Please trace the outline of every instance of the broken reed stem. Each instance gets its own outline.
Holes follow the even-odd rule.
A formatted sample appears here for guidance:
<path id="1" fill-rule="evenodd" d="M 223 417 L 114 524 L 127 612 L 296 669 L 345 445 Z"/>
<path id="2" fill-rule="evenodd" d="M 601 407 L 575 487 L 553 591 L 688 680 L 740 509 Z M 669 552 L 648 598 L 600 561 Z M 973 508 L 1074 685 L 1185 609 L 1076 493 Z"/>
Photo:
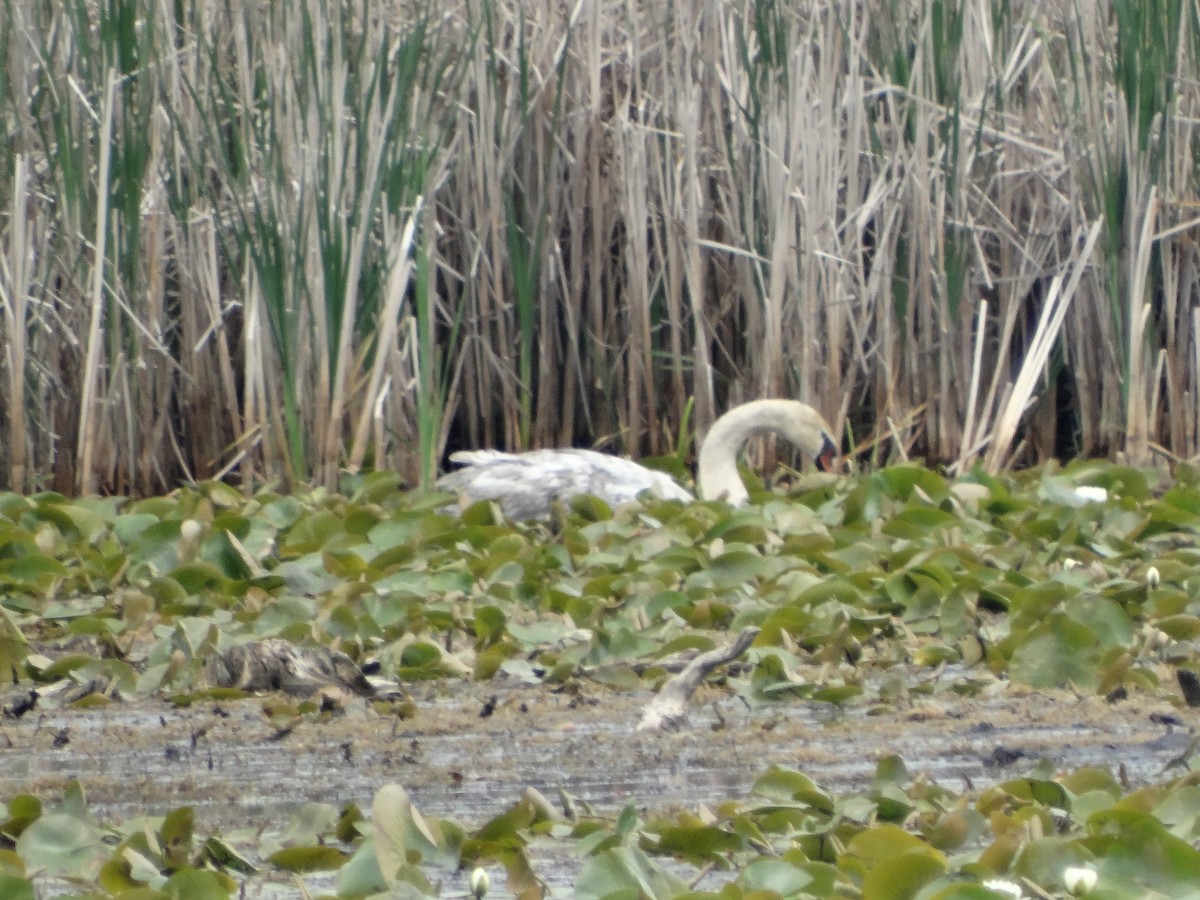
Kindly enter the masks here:
<path id="1" fill-rule="evenodd" d="M 974 454 L 973 448 L 977 442 L 975 435 L 975 419 L 987 318 L 988 304 L 987 299 L 980 299 L 976 320 L 975 338 L 970 381 L 967 395 L 968 403 L 962 431 L 962 451 L 955 465 L 956 471 L 961 472 L 966 468 Z"/>
<path id="2" fill-rule="evenodd" d="M 1026 358 L 1023 362 L 1011 394 L 999 413 L 985 467 L 991 473 L 997 472 L 1009 450 L 1018 422 L 1029 404 L 1036 381 L 1043 370 L 1070 304 L 1074 297 L 1103 225 L 1103 218 L 1094 223 L 1089 231 L 1083 247 L 1070 261 L 1068 270 L 1055 276 L 1048 291 L 1038 326 Z M 1069 272 L 1065 288 L 1062 282 Z"/>
<path id="3" fill-rule="evenodd" d="M 693 693 L 706 676 L 719 666 L 739 658 L 762 630 L 755 626 L 746 626 L 732 643 L 700 654 L 690 661 L 683 671 L 666 682 L 645 709 L 635 731 L 674 731 L 679 729 L 685 721 L 687 706 Z"/>

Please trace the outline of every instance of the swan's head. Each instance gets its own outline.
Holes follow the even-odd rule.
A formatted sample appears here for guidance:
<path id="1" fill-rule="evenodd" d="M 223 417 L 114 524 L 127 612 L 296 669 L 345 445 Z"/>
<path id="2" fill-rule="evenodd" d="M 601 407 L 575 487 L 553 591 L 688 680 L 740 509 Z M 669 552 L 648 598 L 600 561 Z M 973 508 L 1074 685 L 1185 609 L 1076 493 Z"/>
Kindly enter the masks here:
<path id="1" fill-rule="evenodd" d="M 832 472 L 835 468 L 835 462 L 839 454 L 838 447 L 831 427 L 817 410 L 805 404 L 789 400 L 761 401 L 770 405 L 769 410 L 778 415 L 778 423 L 768 430 L 776 431 L 796 446 L 823 471 Z"/>
<path id="2" fill-rule="evenodd" d="M 744 502 L 747 496 L 736 469 L 736 456 L 747 439 L 753 435 L 769 432 L 776 433 L 797 447 L 823 471 L 834 471 L 838 450 L 833 430 L 816 409 L 795 400 L 768 399 L 749 402 L 733 408 L 715 422 L 701 448 L 698 475 L 703 496 L 710 499 L 723 497 L 735 505 Z"/>

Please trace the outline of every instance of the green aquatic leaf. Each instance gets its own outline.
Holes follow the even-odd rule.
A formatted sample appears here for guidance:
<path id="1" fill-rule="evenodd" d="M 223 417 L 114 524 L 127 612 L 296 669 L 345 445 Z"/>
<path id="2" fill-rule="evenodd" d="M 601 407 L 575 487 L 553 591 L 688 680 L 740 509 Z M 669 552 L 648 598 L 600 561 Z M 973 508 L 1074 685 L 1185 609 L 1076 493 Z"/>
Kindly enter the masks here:
<path id="1" fill-rule="evenodd" d="M 1188 641 L 1197 639 L 1200 635 L 1200 616 L 1187 614 L 1171 615 L 1161 618 L 1155 618 L 1154 623 L 1155 627 L 1159 629 L 1177 641 Z"/>
<path id="2" fill-rule="evenodd" d="M 298 519 L 282 538 L 280 552 L 284 557 L 294 557 L 324 549 L 337 539 L 346 537 L 342 519 L 330 510 L 317 510 Z"/>
<path id="3" fill-rule="evenodd" d="M 48 493 L 34 496 L 35 508 L 29 511 L 22 517 L 25 522 L 47 522 L 55 526 L 68 541 L 92 544 L 108 531 L 108 523 L 113 517 L 111 504 L 100 501 L 103 514 L 86 501 L 69 501 L 60 495 Z"/>
<path id="4" fill-rule="evenodd" d="M 642 658 L 654 654 L 659 648 L 659 643 L 645 636 L 642 632 L 617 620 L 609 628 L 596 630 L 591 661 L 598 664 L 618 660 Z"/>
<path id="5" fill-rule="evenodd" d="M 873 787 L 878 790 L 890 786 L 899 786 L 909 781 L 910 776 L 906 765 L 901 757 L 893 754 L 882 758 L 878 761 L 873 779 Z"/>
<path id="6" fill-rule="evenodd" d="M 1067 793 L 1063 786 L 1055 781 L 1033 778 L 1008 781 L 998 785 L 998 789 L 1013 797 L 1038 804 L 1043 807 L 1058 809 L 1064 809 L 1068 807 L 1070 801 Z"/>
<path id="7" fill-rule="evenodd" d="M 407 792 L 401 785 L 389 784 L 379 789 L 373 798 L 371 819 L 375 854 L 379 870 L 388 884 L 393 885 L 400 881 L 409 881 L 408 867 L 409 853 L 421 845 L 426 851 L 435 850 L 440 842 L 439 837 L 412 804 Z"/>
<path id="8" fill-rule="evenodd" d="M 36 900 L 37 896 L 33 882 L 17 874 L 5 873 L 0 873 L 0 896 L 10 900 Z"/>
<path id="9" fill-rule="evenodd" d="M 641 677 L 630 667 L 611 665 L 596 667 L 589 672 L 589 678 L 616 691 L 636 691 L 644 686 Z"/>
<path id="10" fill-rule="evenodd" d="M 227 876 L 213 871 L 190 868 L 179 871 L 170 876 L 162 887 L 167 897 L 189 898 L 187 900 L 229 900 L 237 890 L 237 884 Z"/>
<path id="11" fill-rule="evenodd" d="M 1086 626 L 1095 637 L 1100 647 L 1104 648 L 1123 647 L 1128 646 L 1134 638 L 1134 624 L 1124 609 L 1117 603 L 1105 597 L 1087 596 L 1077 596 L 1067 601 L 1063 608 L 1065 614 L 1072 619 Z"/>
<path id="12" fill-rule="evenodd" d="M 253 874 L 258 871 L 256 866 L 224 840 L 215 836 L 211 836 L 205 839 L 201 847 L 201 858 L 208 865 L 219 869 L 232 871 L 246 875 Z"/>
<path id="13" fill-rule="evenodd" d="M 471 841 L 488 842 L 501 842 L 514 839 L 524 843 L 520 833 L 529 828 L 538 818 L 538 811 L 530 798 L 524 797 L 518 802 L 483 825 L 471 836 Z"/>
<path id="14" fill-rule="evenodd" d="M 869 869 L 863 881 L 862 890 L 862 900 L 911 900 L 919 895 L 925 887 L 945 873 L 946 864 L 940 853 L 930 846 L 920 850 L 898 854 L 881 860 Z"/>
<path id="15" fill-rule="evenodd" d="M 247 558 L 250 552 L 229 530 L 215 526 L 200 549 L 200 559 L 223 577 L 231 579 L 248 579 L 261 574 L 261 570 L 254 564 L 254 557 Z M 179 569 L 171 573 L 180 581 Z"/>
<path id="16" fill-rule="evenodd" d="M 186 593 L 190 596 L 210 590 L 222 593 L 232 593 L 228 577 L 220 568 L 208 561 L 196 561 L 175 567 L 169 570 L 169 576 L 180 584 Z"/>
<path id="17" fill-rule="evenodd" d="M 1098 858 L 1096 869 L 1102 882 L 1119 890 L 1157 891 L 1167 898 L 1195 894 L 1196 885 L 1200 884 L 1200 851 L 1189 842 L 1172 834 L 1152 815 L 1131 810 L 1114 809 L 1094 814 L 1088 821 L 1088 847 Z"/>
<path id="18" fill-rule="evenodd" d="M 303 504 L 295 496 L 283 496 L 272 499 L 261 507 L 261 513 L 266 522 L 274 530 L 285 530 L 293 526 L 305 512 Z"/>
<path id="19" fill-rule="evenodd" d="M 1061 614 L 1055 614 L 1031 630 L 1019 640 L 1009 663 L 1009 672 L 1013 678 L 1036 688 L 1062 687 L 1072 684 L 1084 689 L 1094 686 L 1098 680 L 1096 664 L 1100 654 L 1100 644 L 1095 634 L 1089 627 Z"/>
<path id="20" fill-rule="evenodd" d="M 706 543 L 719 538 L 727 544 L 742 543 L 749 545 L 760 545 L 765 542 L 767 532 L 761 521 L 751 512 L 736 512 L 731 515 L 721 518 L 703 537 Z"/>
<path id="21" fill-rule="evenodd" d="M 6 570 L 6 575 L 16 583 L 30 586 L 39 592 L 49 589 L 52 585 L 69 575 L 69 569 L 59 560 L 38 553 L 29 553 L 14 561 Z"/>
<path id="22" fill-rule="evenodd" d="M 428 642 L 418 641 L 408 645 L 401 654 L 400 665 L 403 671 L 407 672 L 409 677 L 417 675 L 423 671 L 428 673 L 437 671 L 443 658 L 443 651 L 437 646 Z"/>
<path id="23" fill-rule="evenodd" d="M 772 766 L 754 782 L 751 790 L 754 795 L 775 801 L 794 801 L 827 813 L 834 809 L 834 800 L 809 777 L 797 771 Z"/>
<path id="24" fill-rule="evenodd" d="M 761 891 L 785 897 L 792 896 L 822 896 L 813 889 L 815 880 L 813 875 L 805 869 L 781 859 L 760 858 L 751 861 L 742 869 L 738 881 L 741 888 L 746 891 Z"/>
<path id="25" fill-rule="evenodd" d="M 373 836 L 367 836 L 360 843 L 349 859 L 339 868 L 336 880 L 338 897 L 365 897 L 389 890 L 389 880 L 385 879 L 380 868 Z"/>
<path id="26" fill-rule="evenodd" d="M 743 844 L 738 836 L 720 827 L 698 825 L 690 826 L 676 825 L 663 827 L 647 832 L 649 847 L 654 853 L 669 855 L 692 862 L 698 865 L 723 859 L 725 855 L 742 849 Z"/>
<path id="27" fill-rule="evenodd" d="M 665 899 L 678 895 L 687 889 L 687 885 L 677 876 L 651 860 L 646 854 L 634 847 L 620 846 L 602 852 L 588 859 L 574 884 L 573 895 L 578 900 L 614 900 L 619 897 Z"/>
<path id="28" fill-rule="evenodd" d="M 929 539 L 934 530 L 959 525 L 960 519 L 950 513 L 936 507 L 914 506 L 902 511 L 887 521 L 881 529 L 882 533 L 890 537 L 908 540 L 920 541 Z"/>
<path id="29" fill-rule="evenodd" d="M 318 846 L 305 846 L 287 847 L 270 854 L 267 860 L 271 865 L 286 871 L 299 873 L 308 872 L 335 871 L 345 864 L 349 856 L 342 851 L 330 846 L 316 845 Z"/>
<path id="30" fill-rule="evenodd" d="M 939 503 L 947 497 L 949 492 L 948 484 L 944 478 L 931 470 L 922 466 L 908 465 L 888 466 L 869 477 L 888 494 L 898 499 L 908 501 L 916 492 L 932 503 Z"/>
<path id="31" fill-rule="evenodd" d="M 820 688 L 812 691 L 810 696 L 814 700 L 840 706 L 862 695 L 862 686 L 855 684 L 848 684 L 844 685 L 834 685 Z"/>
<path id="32" fill-rule="evenodd" d="M 338 808 L 326 803 L 306 802 L 294 811 L 277 839 L 282 846 L 295 846 L 316 845 L 334 830 L 339 816 Z"/>
<path id="33" fill-rule="evenodd" d="M 767 576 L 770 570 L 768 564 L 759 554 L 746 550 L 729 550 L 711 559 L 707 568 L 688 577 L 686 584 L 690 586 L 703 585 L 717 589 L 749 585 L 756 579 Z"/>
<path id="34" fill-rule="evenodd" d="M 16 842 L 16 851 L 27 865 L 57 876 L 90 880 L 97 876 L 106 855 L 101 833 L 94 822 L 71 811 L 63 810 L 46 813 L 25 828 Z"/>
<path id="35" fill-rule="evenodd" d="M 379 470 L 365 474 L 353 490 L 352 499 L 357 502 L 364 501 L 375 503 L 382 503 L 397 494 L 403 482 L 399 474 L 395 472 Z"/>
<path id="36" fill-rule="evenodd" d="M 894 824 L 884 823 L 865 829 L 856 835 L 846 847 L 847 853 L 868 863 L 872 863 L 895 857 L 913 854 L 924 855 L 940 863 L 944 868 L 945 862 L 944 856 L 915 835 Z"/>
<path id="37" fill-rule="evenodd" d="M 19 837 L 24 830 L 42 815 L 42 803 L 37 797 L 27 794 L 19 794 L 10 799 L 6 805 L 6 817 L 0 824 L 0 833 L 11 839 Z"/>

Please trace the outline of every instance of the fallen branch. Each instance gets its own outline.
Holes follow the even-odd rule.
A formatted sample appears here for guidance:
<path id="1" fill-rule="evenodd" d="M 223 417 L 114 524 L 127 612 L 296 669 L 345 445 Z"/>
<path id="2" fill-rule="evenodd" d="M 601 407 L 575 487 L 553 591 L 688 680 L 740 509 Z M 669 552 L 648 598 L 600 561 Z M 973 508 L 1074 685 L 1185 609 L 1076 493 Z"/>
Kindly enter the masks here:
<path id="1" fill-rule="evenodd" d="M 664 684 L 660 691 L 645 709 L 636 731 L 677 731 L 683 724 L 686 717 L 686 706 L 696 688 L 712 670 L 741 656 L 760 632 L 759 628 L 751 626 L 742 630 L 735 641 L 730 645 L 707 652 L 696 657 L 677 675 Z"/>

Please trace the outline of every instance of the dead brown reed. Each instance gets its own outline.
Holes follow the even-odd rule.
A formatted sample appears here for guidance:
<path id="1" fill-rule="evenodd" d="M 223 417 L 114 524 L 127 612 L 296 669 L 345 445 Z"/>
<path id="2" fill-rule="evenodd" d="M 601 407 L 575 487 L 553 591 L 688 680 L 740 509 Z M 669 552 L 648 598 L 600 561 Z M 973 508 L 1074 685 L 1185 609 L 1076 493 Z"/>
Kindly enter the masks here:
<path id="1" fill-rule="evenodd" d="M 7 395 L 0 406 L 0 470 L 8 487 L 149 493 L 192 478 L 234 477 L 249 490 L 266 479 L 334 484 L 345 469 L 394 467 L 413 485 L 433 475 L 448 446 L 598 445 L 635 455 L 673 453 L 688 405 L 700 433 L 726 405 L 761 395 L 794 395 L 846 426 L 876 464 L 911 453 L 964 469 L 1026 464 L 1055 455 L 1125 454 L 1133 462 L 1200 456 L 1200 260 L 1194 149 L 1200 106 L 1197 10 L 1183 2 L 1039 3 L 892 0 L 818 4 L 709 0 L 670 4 L 350 4 L 249 2 L 238 7 L 126 0 L 101 7 L 14 2 L 0 33 L 9 64 L 0 88 L 0 293 Z"/>

